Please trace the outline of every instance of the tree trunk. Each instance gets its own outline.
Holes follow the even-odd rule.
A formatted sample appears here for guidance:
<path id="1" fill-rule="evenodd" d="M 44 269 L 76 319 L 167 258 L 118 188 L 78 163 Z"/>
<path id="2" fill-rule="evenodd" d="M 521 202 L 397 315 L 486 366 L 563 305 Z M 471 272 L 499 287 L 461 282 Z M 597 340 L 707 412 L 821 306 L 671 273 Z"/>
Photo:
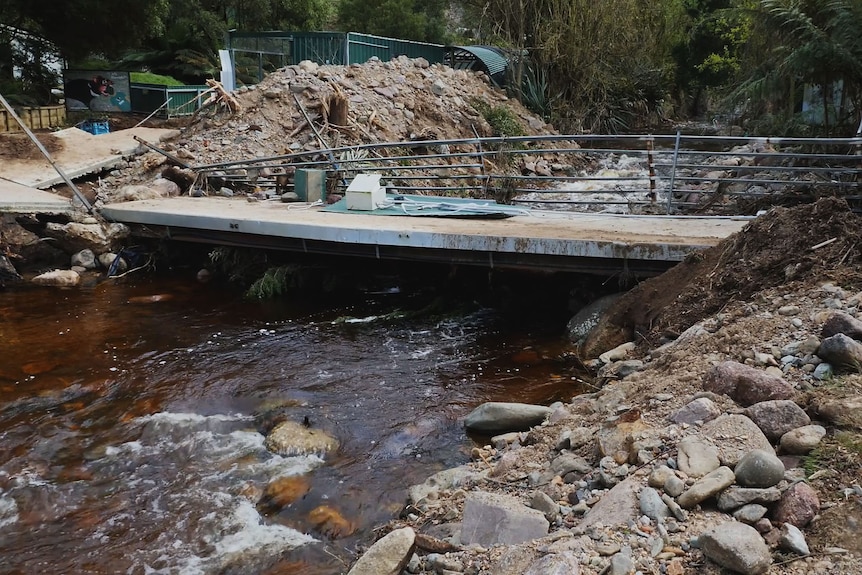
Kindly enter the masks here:
<path id="1" fill-rule="evenodd" d="M 341 93 L 330 94 L 326 108 L 328 111 L 326 121 L 331 124 L 338 126 L 347 126 L 349 122 L 348 118 L 349 108 L 349 100 Z"/>

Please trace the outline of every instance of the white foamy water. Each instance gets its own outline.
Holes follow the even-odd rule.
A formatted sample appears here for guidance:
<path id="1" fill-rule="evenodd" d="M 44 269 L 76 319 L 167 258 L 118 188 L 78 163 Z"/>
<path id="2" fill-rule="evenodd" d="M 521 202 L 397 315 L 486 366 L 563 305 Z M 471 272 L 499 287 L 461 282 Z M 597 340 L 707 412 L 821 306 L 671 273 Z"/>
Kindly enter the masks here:
<path id="1" fill-rule="evenodd" d="M 520 195 L 515 198 L 518 205 L 526 205 L 535 209 L 548 209 L 583 212 L 624 214 L 636 212 L 635 203 L 650 202 L 650 180 L 646 158 L 642 156 L 634 156 L 610 154 L 600 160 L 598 169 L 593 172 L 582 171 L 578 176 L 592 178 L 576 181 L 565 182 L 552 191 L 533 192 Z M 663 194 L 658 189 L 656 201 L 661 202 Z M 547 203 L 551 201 L 561 203 Z"/>
<path id="2" fill-rule="evenodd" d="M 3 494 L 4 495 L 0 495 L 0 528 L 15 523 L 18 519 L 18 509 L 15 500 Z"/>
<path id="3" fill-rule="evenodd" d="M 263 561 L 316 539 L 286 526 L 270 522 L 260 515 L 253 502 L 236 492 L 243 486 L 263 487 L 275 477 L 308 473 L 323 462 L 316 456 L 283 457 L 266 451 L 263 435 L 248 428 L 252 418 L 239 415 L 206 415 L 162 412 L 135 420 L 143 426 L 140 439 L 107 448 L 103 460 L 94 463 L 106 473 L 118 472 L 137 509 L 146 509 L 133 515 L 120 513 L 114 516 L 111 523 L 92 535 L 95 540 L 108 542 L 115 532 L 125 527 L 141 529 L 141 522 L 149 526 L 156 541 L 133 552 L 134 564 L 149 573 L 190 575 L 217 572 L 226 566 L 248 561 Z"/>

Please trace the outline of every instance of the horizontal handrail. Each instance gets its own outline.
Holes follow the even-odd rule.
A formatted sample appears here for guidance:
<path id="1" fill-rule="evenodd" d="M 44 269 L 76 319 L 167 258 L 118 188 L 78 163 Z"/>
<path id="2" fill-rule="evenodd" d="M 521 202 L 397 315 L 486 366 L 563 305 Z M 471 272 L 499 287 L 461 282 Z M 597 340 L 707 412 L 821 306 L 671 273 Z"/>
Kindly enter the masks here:
<path id="1" fill-rule="evenodd" d="M 586 206 L 600 210 L 615 206 L 652 206 L 649 213 L 686 214 L 708 205 L 714 208 L 726 199 L 761 199 L 780 194 L 808 195 L 841 194 L 849 200 L 858 201 L 859 176 L 862 169 L 862 138 L 793 138 L 691 135 L 675 134 L 598 135 L 594 134 L 488 137 L 382 142 L 299 151 L 281 155 L 208 164 L 194 168 L 206 179 L 217 176 L 238 185 L 246 184 L 283 190 L 293 184 L 274 181 L 279 174 L 292 174 L 295 169 L 321 169 L 330 174 L 328 192 L 341 194 L 359 172 L 380 173 L 382 183 L 395 192 L 438 194 L 452 193 L 544 206 Z"/>

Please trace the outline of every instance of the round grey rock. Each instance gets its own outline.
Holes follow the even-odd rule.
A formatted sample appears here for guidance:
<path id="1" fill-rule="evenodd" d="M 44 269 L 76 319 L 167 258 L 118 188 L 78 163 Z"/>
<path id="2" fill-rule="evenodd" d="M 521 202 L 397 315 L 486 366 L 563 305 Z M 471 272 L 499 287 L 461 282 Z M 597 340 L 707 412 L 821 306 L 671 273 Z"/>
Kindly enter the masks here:
<path id="1" fill-rule="evenodd" d="M 738 463 L 734 471 L 737 484 L 746 487 L 771 487 L 778 484 L 784 477 L 785 468 L 783 463 L 775 454 L 762 450 L 753 450 L 743 456 Z"/>

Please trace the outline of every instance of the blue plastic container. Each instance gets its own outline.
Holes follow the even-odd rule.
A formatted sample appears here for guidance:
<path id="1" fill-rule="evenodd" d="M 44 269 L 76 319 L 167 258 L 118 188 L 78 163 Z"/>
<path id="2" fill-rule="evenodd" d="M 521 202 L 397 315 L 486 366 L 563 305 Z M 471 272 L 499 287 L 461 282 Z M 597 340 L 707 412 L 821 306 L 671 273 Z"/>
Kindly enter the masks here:
<path id="1" fill-rule="evenodd" d="M 94 135 L 106 134 L 110 132 L 109 123 L 108 121 L 102 121 L 88 120 L 83 122 L 80 126 L 81 129 Z"/>

